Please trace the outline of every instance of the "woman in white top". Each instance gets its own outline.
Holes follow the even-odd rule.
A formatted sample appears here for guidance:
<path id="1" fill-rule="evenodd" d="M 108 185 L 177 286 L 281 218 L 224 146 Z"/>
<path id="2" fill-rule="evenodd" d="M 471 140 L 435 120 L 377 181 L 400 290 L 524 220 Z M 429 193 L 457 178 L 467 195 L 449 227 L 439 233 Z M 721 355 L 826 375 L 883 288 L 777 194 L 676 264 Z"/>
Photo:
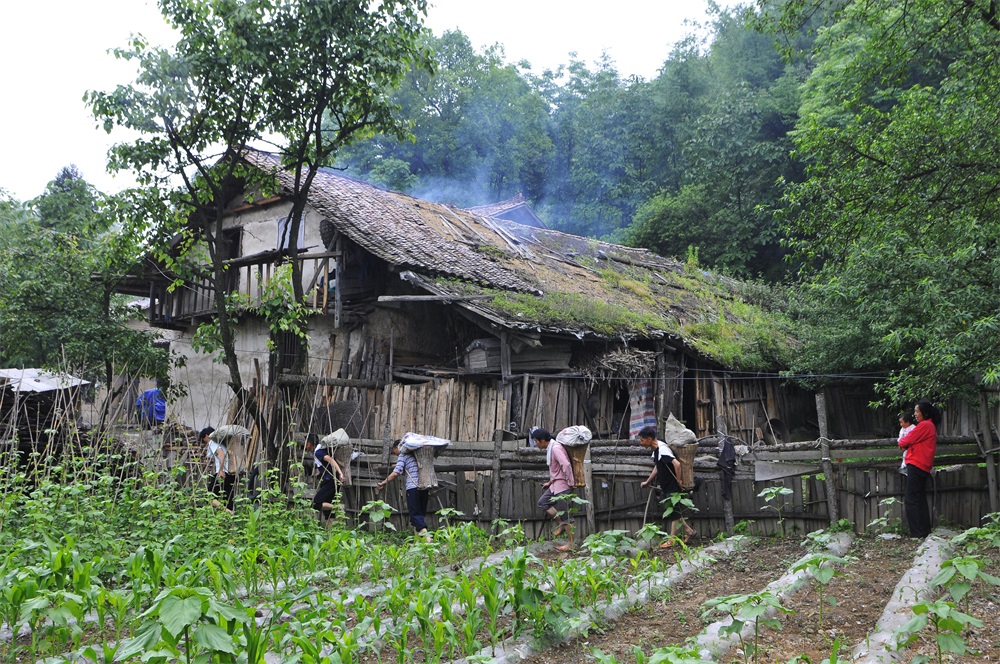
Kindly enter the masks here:
<path id="1" fill-rule="evenodd" d="M 214 474 L 208 479 L 208 490 L 219 498 L 225 497 L 227 510 L 232 513 L 234 508 L 235 486 L 236 475 L 230 472 L 230 461 L 229 452 L 224 442 L 219 442 L 211 437 L 215 430 L 213 427 L 206 427 L 199 433 L 201 441 L 207 445 L 207 453 L 214 462 Z M 221 509 L 222 504 L 217 500 L 213 500 L 212 505 Z"/>

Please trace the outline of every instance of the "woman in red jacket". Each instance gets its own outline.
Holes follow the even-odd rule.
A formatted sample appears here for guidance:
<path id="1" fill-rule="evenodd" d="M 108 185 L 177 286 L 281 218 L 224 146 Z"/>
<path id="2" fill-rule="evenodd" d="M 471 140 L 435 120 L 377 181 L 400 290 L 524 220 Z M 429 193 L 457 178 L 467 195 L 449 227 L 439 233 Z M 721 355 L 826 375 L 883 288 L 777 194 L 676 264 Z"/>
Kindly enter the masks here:
<path id="1" fill-rule="evenodd" d="M 899 440 L 898 445 L 905 450 L 907 480 L 905 489 L 904 506 L 911 537 L 923 538 L 931 533 L 931 522 L 926 493 L 927 484 L 933 468 L 937 441 L 937 428 L 941 420 L 940 411 L 928 401 L 919 401 L 913 410 L 917 423 L 914 429 Z"/>

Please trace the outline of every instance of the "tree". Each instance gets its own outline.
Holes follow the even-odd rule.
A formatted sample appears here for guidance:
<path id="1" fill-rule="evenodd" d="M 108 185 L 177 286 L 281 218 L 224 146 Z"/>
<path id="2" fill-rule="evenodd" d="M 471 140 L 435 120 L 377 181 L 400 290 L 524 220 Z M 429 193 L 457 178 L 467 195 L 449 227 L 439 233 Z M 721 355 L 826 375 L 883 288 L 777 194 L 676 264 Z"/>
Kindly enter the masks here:
<path id="1" fill-rule="evenodd" d="M 778 223 L 773 211 L 780 196 L 779 180 L 797 181 L 800 169 L 790 155 L 792 145 L 788 132 L 793 128 L 798 104 L 797 86 L 803 74 L 797 67 L 783 63 L 770 38 L 755 30 L 756 15 L 746 10 L 717 10 L 711 27 L 716 37 L 705 47 L 693 37 L 676 48 L 653 85 L 662 115 L 660 122 L 664 144 L 672 147 L 672 172 L 661 180 L 660 191 L 640 207 L 631 226 L 619 236 L 627 243 L 647 247 L 665 255 L 683 256 L 690 247 L 697 247 L 699 259 L 704 265 L 736 274 L 762 276 L 775 282 L 785 275 Z"/>
<path id="2" fill-rule="evenodd" d="M 788 189 L 785 208 L 797 251 L 812 267 L 807 289 L 813 305 L 803 310 L 803 320 L 811 324 L 810 343 L 797 368 L 821 371 L 839 363 L 838 371 L 876 366 L 892 371 L 884 387 L 891 401 L 946 397 L 1000 381 L 1000 362 L 995 340 L 1000 323 L 1000 297 L 997 292 L 1000 190 L 996 156 L 1000 151 L 1000 108 L 995 101 L 1000 93 L 1000 22 L 992 3 L 958 0 L 922 0 L 904 4 L 880 0 L 845 3 L 816 41 L 815 68 L 807 84 L 796 134 L 797 152 L 808 165 L 808 180 Z M 813 3 L 785 2 L 777 19 L 788 23 L 810 13 Z"/>
<path id="3" fill-rule="evenodd" d="M 282 182 L 282 193 L 290 199 L 287 252 L 292 268 L 292 302 L 301 304 L 303 297 L 297 238 L 310 187 L 316 173 L 359 133 L 381 131 L 403 133 L 387 94 L 413 60 L 423 60 L 418 43 L 426 6 L 423 0 L 372 2 L 360 0 L 160 0 L 161 12 L 181 36 L 172 48 L 153 48 L 138 36 L 117 56 L 138 62 L 140 74 L 135 82 L 109 93 L 93 92 L 87 96 L 94 112 L 107 128 L 120 125 L 141 132 L 140 139 L 114 147 L 109 167 L 136 171 L 142 188 L 128 193 L 120 208 L 142 211 L 130 217 L 133 234 L 150 238 L 153 253 L 176 277 L 176 287 L 190 280 L 211 283 L 216 319 L 199 330 L 208 350 L 218 345 L 229 373 L 229 384 L 239 403 L 269 435 L 268 459 L 287 467 L 286 446 L 277 444 L 277 427 L 269 427 L 243 385 L 234 340 L 234 299 L 228 288 L 225 239 L 222 230 L 228 202 L 241 190 L 278 191 L 274 176 L 247 163 L 243 149 L 256 141 L 275 140 L 290 181 Z M 301 323 L 293 330 L 299 339 L 306 337 Z M 304 362 L 303 348 L 294 365 Z"/>
<path id="4" fill-rule="evenodd" d="M 103 380 L 111 386 L 116 371 L 127 370 L 131 375 L 166 378 L 169 359 L 165 351 L 155 347 L 155 336 L 130 329 L 126 324 L 133 313 L 124 299 L 111 297 L 111 284 L 122 274 L 128 249 L 123 249 L 123 238 L 107 230 L 109 215 L 96 191 L 71 167 L 63 169 L 42 195 L 25 205 L 9 198 L 0 205 L 0 280 L 4 285 L 0 297 L 0 365 L 66 370 L 91 380 Z"/>
<path id="5" fill-rule="evenodd" d="M 468 206 L 501 200 L 520 192 L 534 200 L 543 194 L 546 171 L 552 151 L 546 101 L 520 71 L 520 66 L 503 63 L 503 51 L 497 46 L 478 54 L 461 31 L 446 31 L 440 38 L 426 37 L 425 46 L 433 51 L 436 65 L 433 71 L 418 67 L 410 68 L 393 97 L 413 134 L 413 140 L 400 141 L 383 133 L 360 141 L 341 154 L 341 161 L 369 180 L 415 194 L 433 200 Z M 408 164 L 408 171 L 402 170 L 400 161 Z"/>

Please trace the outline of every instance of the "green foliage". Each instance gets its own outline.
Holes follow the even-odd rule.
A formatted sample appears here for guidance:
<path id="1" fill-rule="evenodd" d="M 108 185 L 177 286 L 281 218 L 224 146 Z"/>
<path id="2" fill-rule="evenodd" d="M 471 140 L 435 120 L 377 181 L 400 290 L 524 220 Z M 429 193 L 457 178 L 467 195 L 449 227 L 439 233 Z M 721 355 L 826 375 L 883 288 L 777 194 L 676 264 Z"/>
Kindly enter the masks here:
<path id="1" fill-rule="evenodd" d="M 263 317 L 268 324 L 272 334 L 271 344 L 275 335 L 284 334 L 291 334 L 306 342 L 308 341 L 308 318 L 312 312 L 305 304 L 305 298 L 296 299 L 292 281 L 293 269 L 287 264 L 276 268 L 271 278 L 262 290 L 260 298 L 252 310 Z"/>
<path id="2" fill-rule="evenodd" d="M 800 561 L 792 567 L 791 571 L 796 572 L 804 570 L 808 572 L 811 577 L 815 582 L 819 596 L 818 621 L 818 630 L 822 631 L 823 627 L 824 604 L 828 603 L 834 606 L 836 605 L 836 599 L 825 595 L 826 587 L 834 577 L 844 575 L 837 569 L 836 565 L 846 563 L 846 559 L 827 553 L 816 552 L 811 554 Z"/>
<path id="3" fill-rule="evenodd" d="M 799 372 L 892 370 L 883 387 L 892 402 L 931 397 L 940 399 L 996 383 L 1000 376 L 994 339 L 997 326 L 996 258 L 997 174 L 993 164 L 998 145 L 1000 115 L 997 105 L 1000 32 L 986 13 L 961 10 L 961 3 L 924 0 L 903 5 L 881 1 L 844 3 L 838 12 L 821 14 L 826 21 L 811 56 L 816 64 L 803 91 L 803 104 L 795 135 L 797 155 L 808 164 L 808 180 L 787 189 L 785 213 L 798 255 L 812 267 L 800 306 L 806 346 L 793 368 Z M 781 19 L 789 22 L 811 12 L 815 2 L 781 2 Z"/>
<path id="4" fill-rule="evenodd" d="M 552 228 L 647 247 L 668 255 L 681 255 L 689 245 L 701 249 L 705 266 L 745 275 L 764 274 L 773 280 L 785 272 L 773 208 L 779 197 L 778 178 L 797 181 L 801 169 L 791 157 L 788 134 L 797 113 L 802 67 L 783 63 L 770 38 L 755 30 L 753 11 L 712 8 L 710 24 L 691 28 L 715 36 L 710 42 L 693 35 L 679 43 L 653 81 L 622 76 L 609 56 L 588 64 L 575 57 L 555 71 L 532 72 L 529 63 L 505 64 L 499 45 L 476 51 L 467 36 L 455 30 L 427 40 L 438 64 L 433 72 L 414 67 L 391 97 L 412 129 L 412 140 L 401 140 L 387 132 L 376 132 L 341 152 L 341 161 L 363 178 L 426 198 L 466 206 L 498 201 L 522 192 Z"/>
<path id="5" fill-rule="evenodd" d="M 389 519 L 395 510 L 386 502 L 378 500 L 373 500 L 365 504 L 361 509 L 359 514 L 364 515 L 368 515 L 368 518 L 377 532 L 381 528 L 395 531 L 395 527 Z"/>
<path id="6" fill-rule="evenodd" d="M 782 515 L 782 511 L 784 506 L 784 497 L 793 494 L 792 490 L 783 486 L 773 486 L 764 489 L 756 496 L 762 498 L 766 501 L 765 509 L 774 509 L 777 513 L 779 529 L 779 533 L 781 537 L 785 536 L 784 524 Z"/>
<path id="7" fill-rule="evenodd" d="M 742 647 L 744 662 L 752 661 L 756 664 L 760 661 L 760 633 L 762 626 L 780 630 L 781 624 L 779 620 L 768 616 L 775 612 L 791 613 L 791 611 L 780 604 L 780 599 L 768 590 L 753 594 L 740 594 L 710 599 L 703 604 L 703 619 L 707 619 L 710 615 L 717 612 L 729 616 L 731 622 L 720 630 L 719 634 L 725 636 L 734 634 L 738 635 Z M 747 643 L 742 635 L 743 629 L 748 624 L 753 626 L 753 640 Z"/>
<path id="8" fill-rule="evenodd" d="M 166 378 L 170 359 L 164 350 L 154 348 L 155 336 L 132 330 L 127 323 L 136 315 L 123 298 L 111 294 L 115 284 L 123 277 L 135 256 L 132 238 L 108 230 L 114 212 L 73 167 L 63 169 L 38 198 L 26 205 L 9 198 L 0 205 L 0 280 L 5 285 L 0 294 L 0 364 L 8 366 L 37 367 L 68 371 L 92 380 L 109 380 L 109 372 L 128 369 L 130 375 Z"/>
<path id="9" fill-rule="evenodd" d="M 425 46 L 433 51 L 436 66 L 433 71 L 415 67 L 409 71 L 391 97 L 412 130 L 412 140 L 400 140 L 383 132 L 363 139 L 344 150 L 339 158 L 351 169 L 370 181 L 403 191 L 464 206 L 480 204 L 487 200 L 500 200 L 521 192 L 534 199 L 542 193 L 544 172 L 552 151 L 552 142 L 546 132 L 547 122 L 545 100 L 515 66 L 502 63 L 502 51 L 493 48 L 477 54 L 467 36 L 457 31 L 447 31 L 440 37 L 425 36 Z"/>
<path id="10" fill-rule="evenodd" d="M 272 143 L 277 135 L 282 164 L 295 174 L 290 184 L 289 251 L 294 257 L 306 198 L 315 174 L 339 149 L 364 132 L 386 131 L 402 137 L 403 129 L 386 94 L 411 64 L 427 64 L 419 41 L 426 4 L 421 0 L 371 4 L 328 0 L 296 4 L 270 0 L 166 0 L 160 3 L 161 14 L 180 33 L 176 44 L 168 48 L 152 47 L 139 36 L 114 54 L 137 65 L 137 80 L 109 92 L 89 92 L 86 98 L 95 115 L 109 132 L 115 125 L 139 132 L 140 138 L 111 148 L 109 169 L 135 171 L 141 189 L 123 194 L 121 206 L 139 212 L 126 218 L 126 232 L 149 239 L 148 251 L 161 262 L 175 287 L 195 283 L 212 293 L 218 334 L 203 334 L 204 348 L 220 347 L 234 392 L 242 395 L 242 380 L 235 352 L 234 324 L 228 310 L 230 285 L 226 262 L 230 249 L 223 225 L 234 190 L 275 192 L 274 179 L 243 162 L 244 147 L 262 139 Z M 263 304 L 265 316 L 281 331 L 301 335 L 305 325 L 296 307 L 303 297 L 300 263 L 292 260 L 291 308 L 281 293 Z M 268 447 L 269 457 L 276 461 L 277 449 Z M 298 353 L 294 361 L 302 363 L 305 353 Z"/>
<path id="11" fill-rule="evenodd" d="M 962 634 L 967 627 L 982 627 L 982 622 L 957 610 L 953 603 L 944 600 L 919 602 L 911 608 L 915 616 L 896 631 L 897 642 L 900 647 L 905 647 L 919 638 L 919 633 L 929 625 L 933 626 L 936 650 L 936 661 L 940 664 L 944 661 L 944 652 L 964 655 L 967 651 Z M 913 660 L 922 662 L 929 661 L 928 657 L 920 657 Z"/>
<path id="12" fill-rule="evenodd" d="M 671 645 L 655 649 L 648 657 L 639 646 L 633 646 L 633 653 L 636 664 L 708 664 L 712 661 L 701 658 L 696 647 L 688 646 Z M 618 664 L 618 660 L 612 655 L 605 654 L 601 650 L 594 648 L 591 653 L 598 664 Z"/>
<path id="13" fill-rule="evenodd" d="M 889 515 L 893 507 L 901 501 L 893 497 L 889 497 L 879 501 L 879 507 L 886 509 L 882 516 L 875 518 L 872 522 L 867 525 L 867 529 L 879 531 L 885 531 L 890 530 L 893 526 L 899 524 L 899 519 L 895 520 L 895 524 L 890 523 Z"/>

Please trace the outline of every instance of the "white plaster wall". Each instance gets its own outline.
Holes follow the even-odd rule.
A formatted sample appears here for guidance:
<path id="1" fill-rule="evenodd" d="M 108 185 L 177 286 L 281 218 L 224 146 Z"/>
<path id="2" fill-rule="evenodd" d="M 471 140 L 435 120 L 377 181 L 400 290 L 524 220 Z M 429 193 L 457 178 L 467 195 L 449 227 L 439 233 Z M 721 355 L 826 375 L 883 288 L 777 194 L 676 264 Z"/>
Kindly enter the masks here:
<path id="1" fill-rule="evenodd" d="M 242 256 L 251 255 L 264 251 L 277 249 L 278 244 L 279 226 L 289 213 L 291 204 L 276 204 L 260 209 L 256 209 L 234 215 L 223 223 L 226 228 L 242 227 Z M 303 219 L 299 245 L 300 249 L 309 253 L 322 253 L 327 250 L 323 244 L 319 229 L 322 216 L 311 207 L 307 207 Z M 241 273 L 240 292 L 254 294 L 258 292 L 257 273 L 253 269 L 249 274 L 249 285 L 246 281 L 247 273 L 245 269 Z M 317 266 L 316 261 L 305 261 L 303 265 L 303 287 L 308 286 L 312 282 Z"/>
<path id="2" fill-rule="evenodd" d="M 194 429 L 225 423 L 233 393 L 228 385 L 229 373 L 224 364 L 213 361 L 211 356 L 195 352 L 190 343 L 194 328 L 184 331 L 171 340 L 171 349 L 186 359 L 186 366 L 173 370 L 172 379 L 178 384 L 186 386 L 188 394 L 169 406 L 169 416 Z M 243 227 L 241 253 L 245 256 L 277 248 L 279 223 L 288 215 L 291 205 L 279 204 L 234 215 L 224 222 L 226 227 Z M 254 379 L 254 359 L 258 361 L 264 386 L 270 381 L 267 372 L 269 354 L 266 344 L 270 331 L 263 321 L 244 317 L 237 332 L 236 349 L 244 385 L 251 387 Z M 335 375 L 340 361 L 339 351 L 331 353 L 333 316 L 316 316 L 310 319 L 309 372 L 315 375 Z M 314 253 L 325 252 L 319 230 L 321 216 L 311 208 L 307 208 L 303 223 L 302 248 Z M 311 260 L 303 265 L 304 287 L 311 283 L 316 265 Z M 252 271 L 249 292 L 257 293 L 256 271 Z M 240 292 L 248 292 L 244 270 L 241 274 Z"/>
<path id="3" fill-rule="evenodd" d="M 173 369 L 172 381 L 187 388 L 187 395 L 167 407 L 170 417 L 196 430 L 225 423 L 232 398 L 232 391 L 228 384 L 229 372 L 224 364 L 214 361 L 212 356 L 195 352 L 191 345 L 191 334 L 194 330 L 189 330 L 171 342 L 171 349 L 186 358 L 186 366 Z M 265 345 L 269 334 L 266 325 L 261 321 L 244 319 L 237 332 L 236 351 L 240 364 L 241 375 L 245 386 L 252 387 L 254 379 L 254 360 L 259 361 L 262 381 L 267 385 L 268 351 Z"/>

